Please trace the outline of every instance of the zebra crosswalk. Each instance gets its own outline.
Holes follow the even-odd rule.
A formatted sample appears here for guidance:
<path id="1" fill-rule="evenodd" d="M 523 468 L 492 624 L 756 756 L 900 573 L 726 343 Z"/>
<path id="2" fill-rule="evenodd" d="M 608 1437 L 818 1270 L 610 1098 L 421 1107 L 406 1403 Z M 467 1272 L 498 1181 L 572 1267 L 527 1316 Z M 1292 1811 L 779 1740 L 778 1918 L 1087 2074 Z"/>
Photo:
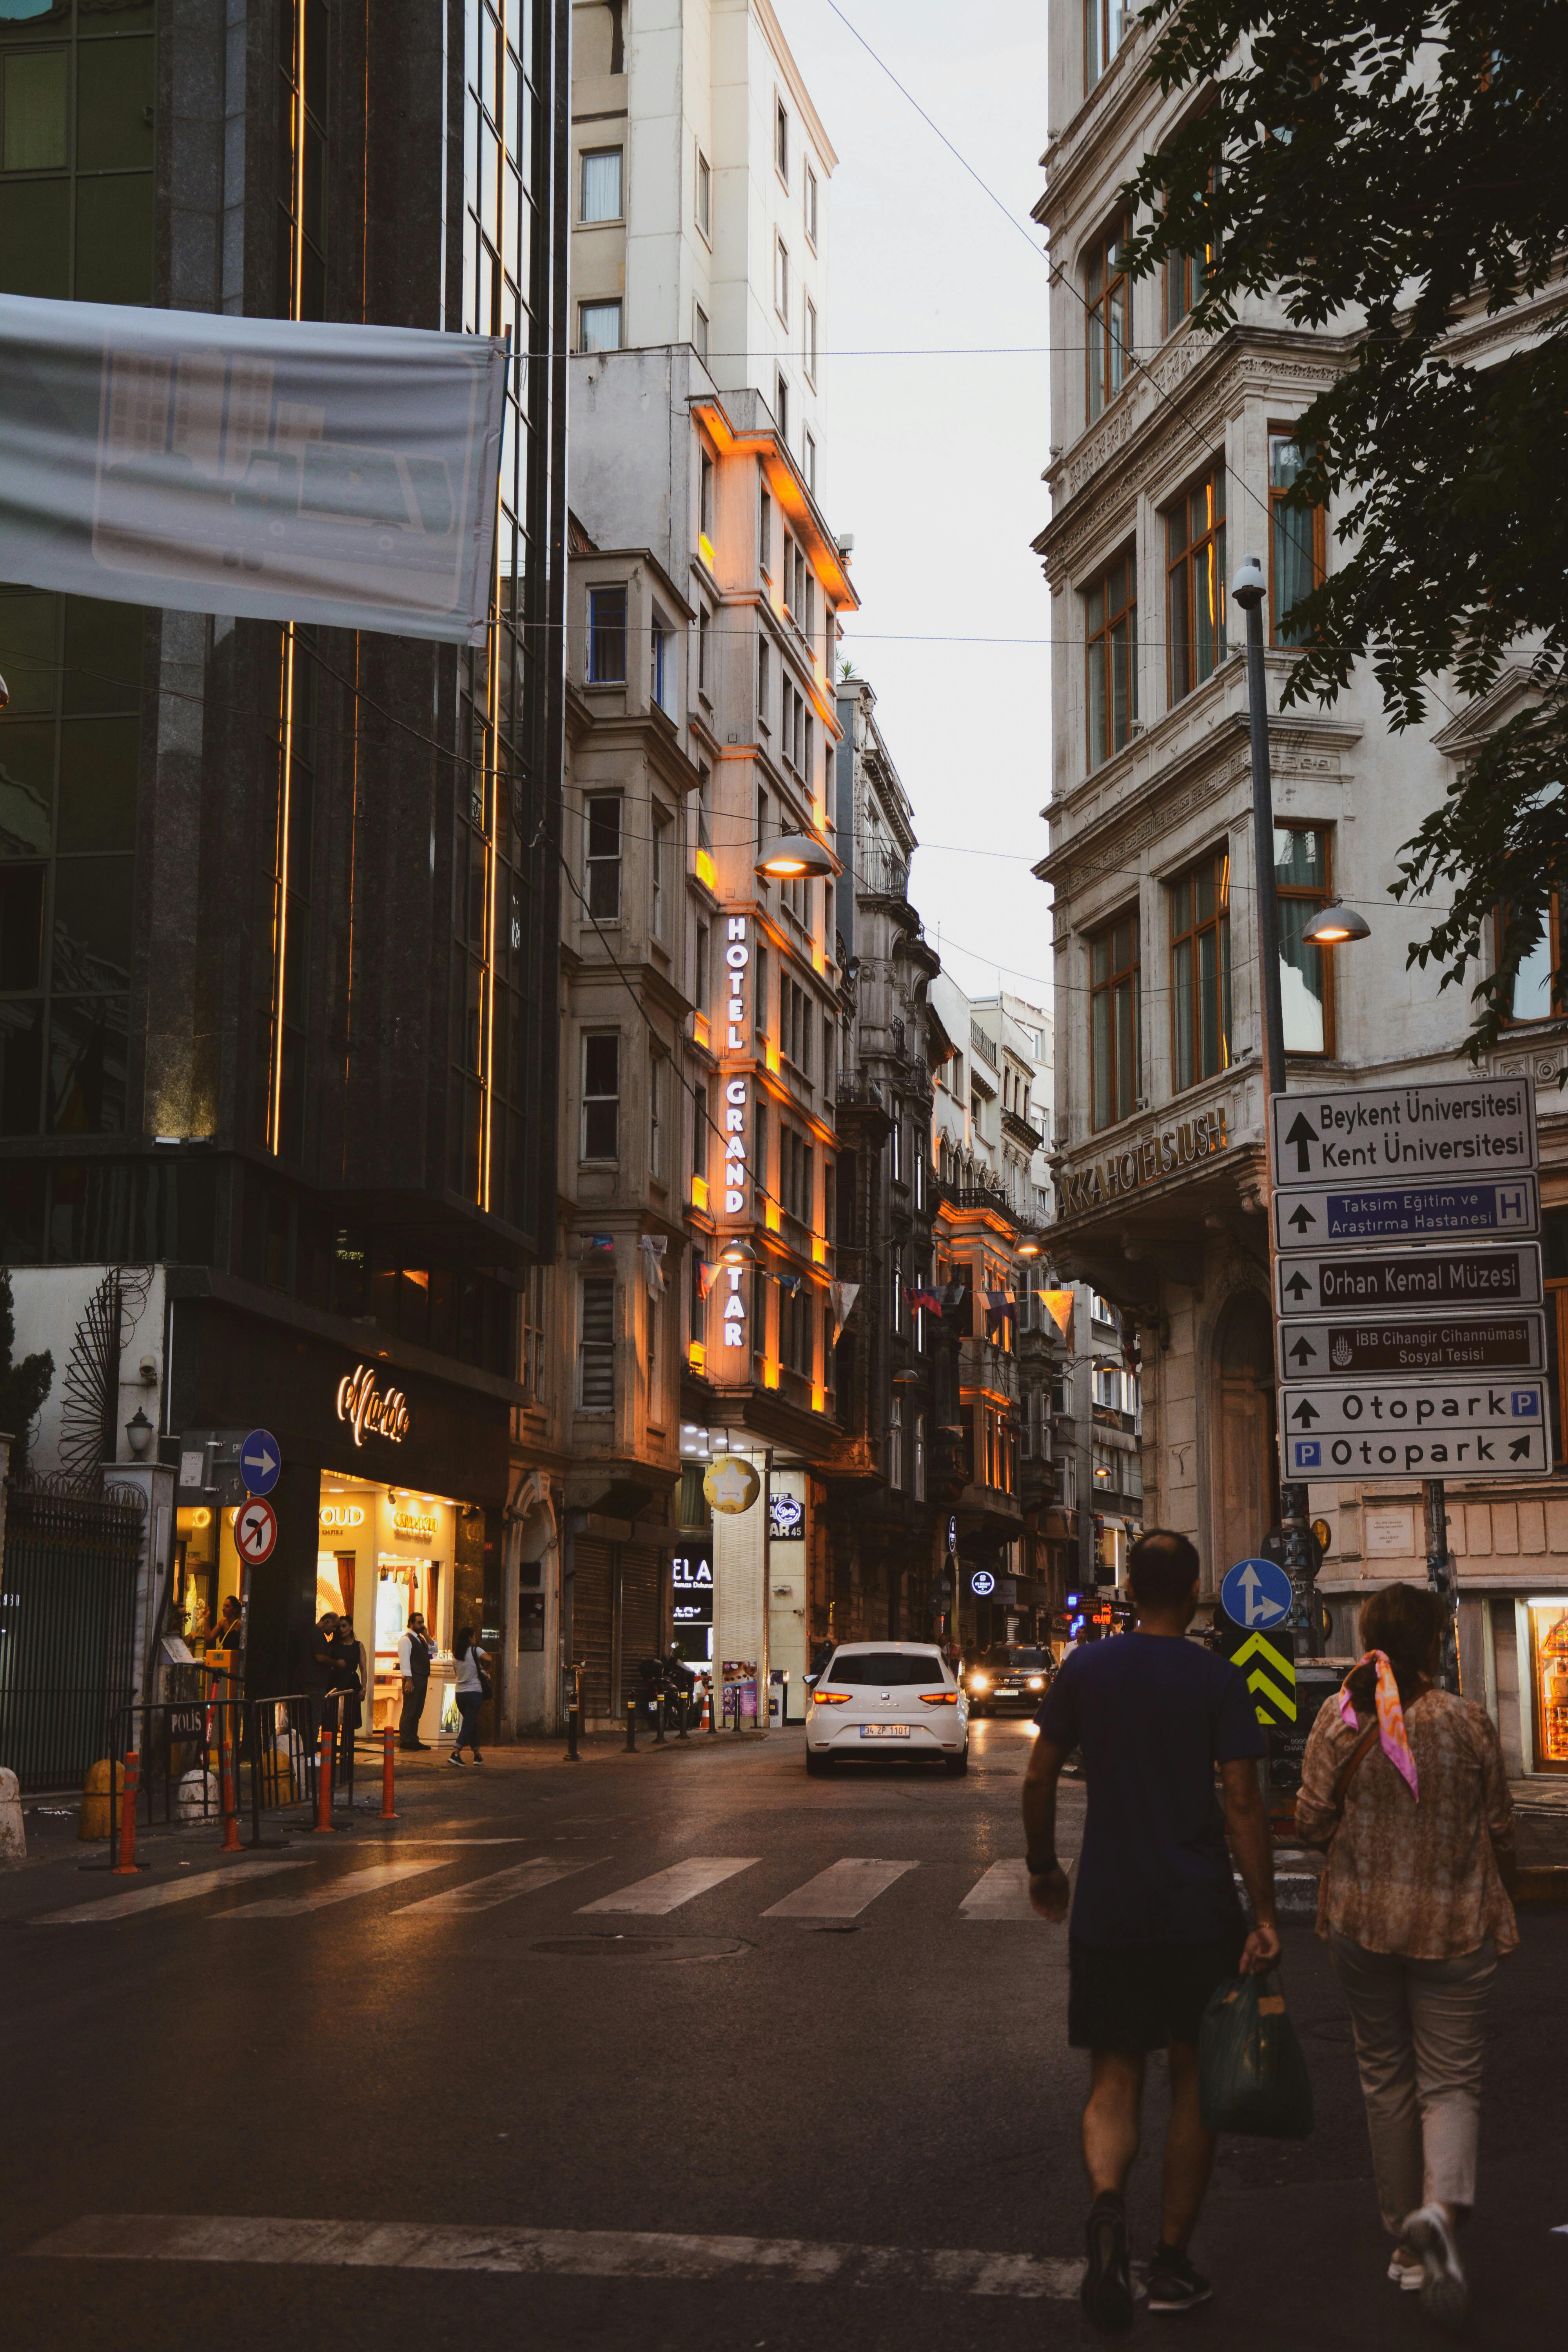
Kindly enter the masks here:
<path id="1" fill-rule="evenodd" d="M 311 1853 L 274 1860 L 238 1862 L 166 1881 L 145 1883 L 35 1916 L 28 1924 L 38 1927 L 114 1924 L 182 1905 L 180 1916 L 195 1924 L 204 1917 L 254 1924 L 299 1918 L 401 1890 L 411 1882 L 461 1866 L 450 1853 L 416 1854 L 384 1849 L 369 1857 Z M 1038 1921 L 1029 1906 L 1022 1858 L 994 1862 L 955 1902 L 949 1865 L 937 1871 L 912 1859 L 844 1856 L 784 1892 L 760 1880 L 747 1905 L 758 1918 L 810 1923 L 856 1920 L 912 1876 L 916 1906 L 900 1915 L 930 1924 L 943 1918 L 969 1924 Z M 393 1914 L 422 1923 L 485 1913 L 614 1864 L 615 1856 L 571 1857 L 542 1853 L 398 1901 Z M 759 1856 L 695 1854 L 576 1904 L 576 1916 L 668 1917 L 763 1866 Z M 226 1903 L 198 1913 L 193 1907 L 200 1899 L 247 1893 L 256 1880 L 313 1872 L 257 1899 Z"/>

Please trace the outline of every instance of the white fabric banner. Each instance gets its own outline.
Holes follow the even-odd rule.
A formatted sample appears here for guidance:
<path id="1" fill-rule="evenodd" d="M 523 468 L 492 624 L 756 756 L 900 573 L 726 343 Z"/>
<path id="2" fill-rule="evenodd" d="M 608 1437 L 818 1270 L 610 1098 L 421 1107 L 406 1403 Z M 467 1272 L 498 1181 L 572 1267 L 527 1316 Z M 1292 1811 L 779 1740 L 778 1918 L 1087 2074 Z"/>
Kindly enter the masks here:
<path id="1" fill-rule="evenodd" d="M 492 338 L 376 326 L 293 321 L 0 296 L 0 576 L 13 583 L 149 605 L 404 635 L 461 644 L 483 643 L 491 592 L 507 345 Z"/>

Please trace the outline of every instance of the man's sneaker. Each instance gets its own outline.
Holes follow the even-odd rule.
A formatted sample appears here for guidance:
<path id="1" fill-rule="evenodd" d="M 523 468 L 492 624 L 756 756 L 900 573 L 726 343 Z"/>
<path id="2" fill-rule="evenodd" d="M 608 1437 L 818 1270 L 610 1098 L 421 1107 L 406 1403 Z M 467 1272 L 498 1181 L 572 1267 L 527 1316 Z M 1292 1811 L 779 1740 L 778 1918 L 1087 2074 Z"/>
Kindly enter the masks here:
<path id="1" fill-rule="evenodd" d="M 1148 2307 L 1152 2313 L 1172 2313 L 1188 2310 L 1212 2298 L 1212 2284 L 1196 2270 L 1184 2253 L 1162 2243 L 1149 2263 L 1147 2273 Z"/>
<path id="2" fill-rule="evenodd" d="M 1091 2324 L 1107 2335 L 1127 2335 L 1132 2328 L 1134 2313 L 1125 2211 L 1121 2199 L 1108 2195 L 1098 2198 L 1090 2211 L 1086 2230 L 1087 2267 L 1081 2293 L 1082 2306 Z"/>
<path id="3" fill-rule="evenodd" d="M 1424 2309 L 1436 2324 L 1454 2330 L 1463 2326 L 1469 2310 L 1469 2293 L 1448 2221 L 1441 2207 L 1432 2203 L 1415 2210 L 1405 2221 L 1401 2234 L 1404 2243 L 1421 2258 L 1424 2273 L 1419 2290 Z"/>
<path id="4" fill-rule="evenodd" d="M 1420 2260 L 1402 2244 L 1395 2249 L 1389 2264 L 1386 2277 L 1405 2293 L 1415 2293 L 1419 2290 L 1425 2275 L 1424 2267 Z"/>

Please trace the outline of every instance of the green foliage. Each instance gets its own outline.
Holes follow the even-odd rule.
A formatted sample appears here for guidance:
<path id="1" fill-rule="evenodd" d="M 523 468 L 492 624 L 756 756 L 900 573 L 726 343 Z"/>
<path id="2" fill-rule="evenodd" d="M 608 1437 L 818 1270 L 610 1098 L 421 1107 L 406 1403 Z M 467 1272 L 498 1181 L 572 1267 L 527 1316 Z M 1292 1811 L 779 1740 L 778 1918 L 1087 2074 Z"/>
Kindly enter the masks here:
<path id="1" fill-rule="evenodd" d="M 25 1357 L 19 1363 L 14 1362 L 15 1331 L 14 1303 L 9 1274 L 0 1267 L 0 1431 L 13 1436 L 10 1465 L 13 1475 L 26 1468 L 29 1427 L 52 1384 L 54 1366 L 51 1353 L 46 1350 Z"/>
<path id="2" fill-rule="evenodd" d="M 1451 907 L 1410 956 L 1454 985 L 1489 954 L 1491 917 L 1505 900 L 1510 914 L 1501 958 L 1476 987 L 1472 1053 L 1497 1040 L 1520 960 L 1540 940 L 1554 882 L 1568 876 L 1568 6 L 1559 0 L 1286 0 L 1268 8 L 1225 0 L 1156 0 L 1142 15 L 1157 31 L 1149 71 L 1160 87 L 1205 96 L 1123 192 L 1140 224 L 1128 252 L 1138 275 L 1184 252 L 1209 255 L 1195 328 L 1223 333 L 1245 315 L 1247 297 L 1273 290 L 1292 320 L 1332 338 L 1344 371 L 1304 412 L 1299 432 L 1314 452 L 1291 496 L 1302 507 L 1335 498 L 1337 551 L 1327 580 L 1295 613 L 1310 634 L 1284 691 L 1286 703 L 1332 702 L 1359 661 L 1370 663 L 1394 730 L 1456 715 L 1518 669 L 1529 685 L 1458 772 L 1447 795 L 1404 846 L 1397 891 L 1420 896 L 1447 884 Z M 1506 316 L 1540 294 L 1531 316 Z"/>

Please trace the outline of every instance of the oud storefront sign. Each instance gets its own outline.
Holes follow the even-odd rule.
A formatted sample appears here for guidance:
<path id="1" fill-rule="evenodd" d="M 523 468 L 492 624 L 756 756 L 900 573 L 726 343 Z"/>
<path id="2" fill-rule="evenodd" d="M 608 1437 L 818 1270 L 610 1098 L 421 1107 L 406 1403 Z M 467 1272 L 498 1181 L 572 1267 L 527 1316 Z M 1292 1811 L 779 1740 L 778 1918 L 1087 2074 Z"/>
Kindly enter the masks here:
<path id="1" fill-rule="evenodd" d="M 1224 1108 L 1215 1107 L 1204 1114 L 1149 1131 L 1137 1141 L 1062 1176 L 1060 1214 L 1065 1218 L 1088 1213 L 1205 1161 L 1229 1146 Z"/>

